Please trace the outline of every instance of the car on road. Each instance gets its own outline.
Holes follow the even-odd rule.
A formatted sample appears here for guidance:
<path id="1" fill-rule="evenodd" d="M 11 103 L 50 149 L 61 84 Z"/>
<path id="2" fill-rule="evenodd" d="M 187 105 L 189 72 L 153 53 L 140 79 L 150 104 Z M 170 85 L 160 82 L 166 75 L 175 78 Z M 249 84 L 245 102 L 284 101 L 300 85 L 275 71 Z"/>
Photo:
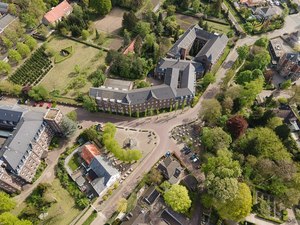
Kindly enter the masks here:
<path id="1" fill-rule="evenodd" d="M 45 102 L 39 102 L 39 107 L 43 107 L 44 103 Z"/>
<path id="2" fill-rule="evenodd" d="M 48 103 L 46 108 L 48 109 L 52 107 L 52 103 Z"/>
<path id="3" fill-rule="evenodd" d="M 34 102 L 33 105 L 33 107 L 36 107 L 38 103 L 36 102 Z"/>

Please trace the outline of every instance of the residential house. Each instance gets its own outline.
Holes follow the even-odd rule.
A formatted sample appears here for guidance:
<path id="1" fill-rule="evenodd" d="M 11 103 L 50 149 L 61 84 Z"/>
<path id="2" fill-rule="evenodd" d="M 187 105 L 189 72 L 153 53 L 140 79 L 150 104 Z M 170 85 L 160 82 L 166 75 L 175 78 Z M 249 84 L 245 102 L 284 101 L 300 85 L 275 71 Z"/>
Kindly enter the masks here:
<path id="1" fill-rule="evenodd" d="M 285 53 L 280 59 L 278 62 L 277 69 L 280 75 L 286 79 L 290 79 L 293 81 L 298 80 L 300 77 L 300 53 Z"/>
<path id="2" fill-rule="evenodd" d="M 272 7 L 266 6 L 268 7 L 259 7 L 254 10 L 253 9 L 253 14 L 265 20 L 269 20 L 277 16 L 280 16 L 281 14 L 281 12 L 278 7 Z"/>
<path id="3" fill-rule="evenodd" d="M 86 165 L 85 164 L 86 172 L 86 177 L 90 184 L 96 195 L 100 196 L 107 188 L 111 186 L 120 178 L 120 174 L 117 169 L 116 169 L 108 162 L 101 156 L 100 151 L 95 144 L 89 142 L 80 147 L 79 154 L 84 161 Z M 82 177 L 76 182 L 84 183 Z"/>
<path id="4" fill-rule="evenodd" d="M 228 40 L 227 36 L 223 34 L 221 35 L 215 33 L 211 33 L 204 30 L 197 24 L 188 29 L 175 43 L 168 53 L 167 52 L 167 57 L 178 59 L 184 59 L 191 58 L 195 61 L 203 64 L 206 70 L 210 70 L 211 66 L 216 63 L 219 58 L 222 54 L 227 44 Z"/>
<path id="5" fill-rule="evenodd" d="M 63 17 L 66 17 L 72 13 L 73 9 L 73 7 L 69 4 L 67 0 L 62 1 L 62 2 L 45 14 L 42 20 L 43 24 L 48 25 L 53 25 L 62 20 Z"/>
<path id="6" fill-rule="evenodd" d="M 144 195 L 144 200 L 148 205 L 152 205 L 158 198 L 160 195 L 161 194 L 157 191 L 155 186 L 152 186 L 149 188 L 148 189 Z"/>
<path id="7" fill-rule="evenodd" d="M 9 5 L 8 3 L 0 2 L 0 13 L 3 14 L 7 14 L 8 13 Z"/>
<path id="8" fill-rule="evenodd" d="M 15 109 L 10 107 L 0 106 L 0 136 L 5 139 L 2 143 L 0 151 L 0 157 L 1 167 L 5 169 L 1 173 L 2 177 L 1 182 L 7 185 L 0 185 L 1 188 L 8 192 L 12 192 L 19 191 L 24 184 L 31 183 L 40 164 L 42 159 L 46 157 L 51 140 L 56 133 L 48 123 L 44 119 L 44 113 L 40 112 L 28 111 L 20 109 Z M 18 188 L 10 188 L 18 184 Z M 48 113 L 53 110 L 51 108 Z"/>
<path id="9" fill-rule="evenodd" d="M 178 182 L 179 181 L 179 177 L 181 173 L 182 169 L 183 170 L 179 162 L 171 157 L 167 157 L 158 165 L 157 169 L 161 172 L 165 179 L 166 179 L 172 184 L 174 184 Z"/>
<path id="10" fill-rule="evenodd" d="M 0 34 L 4 32 L 5 29 L 17 19 L 18 18 L 14 16 L 9 14 L 7 14 L 3 16 L 0 19 Z"/>

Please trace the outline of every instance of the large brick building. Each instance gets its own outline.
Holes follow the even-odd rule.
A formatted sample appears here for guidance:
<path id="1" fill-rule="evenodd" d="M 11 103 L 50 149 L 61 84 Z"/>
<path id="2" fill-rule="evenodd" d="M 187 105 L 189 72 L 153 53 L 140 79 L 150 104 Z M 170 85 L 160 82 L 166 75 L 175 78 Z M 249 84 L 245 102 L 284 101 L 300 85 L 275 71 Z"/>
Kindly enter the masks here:
<path id="1" fill-rule="evenodd" d="M 0 170 L 0 188 L 11 193 L 20 191 L 22 186 L 27 183 L 31 183 L 40 164 L 42 159 L 46 157 L 51 140 L 55 134 L 59 134 L 61 132 L 57 128 L 61 122 L 62 116 L 61 111 L 54 109 L 49 109 L 44 117 L 44 113 L 31 111 L 27 111 L 23 109 L 18 109 L 2 106 L 0 109 L 0 162 L 1 169 Z M 56 120 L 55 124 L 49 122 L 49 114 L 61 118 Z"/>
<path id="2" fill-rule="evenodd" d="M 140 89 L 126 90 L 114 87 L 104 86 L 90 89 L 90 96 L 95 99 L 100 110 L 110 112 L 128 114 L 169 108 L 180 107 L 191 104 L 195 94 L 195 85 L 196 79 L 202 76 L 205 71 L 209 70 L 222 54 L 228 41 L 227 35 L 221 35 L 210 33 L 204 30 L 197 25 L 194 25 L 185 32 L 176 42 L 167 54 L 167 58 L 161 59 L 154 72 L 154 77 L 163 80 L 163 84 L 155 86 Z"/>

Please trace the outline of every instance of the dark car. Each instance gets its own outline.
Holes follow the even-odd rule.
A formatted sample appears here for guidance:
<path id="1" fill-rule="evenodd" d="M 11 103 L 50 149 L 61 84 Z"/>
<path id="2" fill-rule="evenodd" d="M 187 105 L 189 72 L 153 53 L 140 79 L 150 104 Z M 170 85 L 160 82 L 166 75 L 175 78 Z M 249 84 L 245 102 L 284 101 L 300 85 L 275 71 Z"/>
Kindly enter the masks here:
<path id="1" fill-rule="evenodd" d="M 187 154 L 191 153 L 191 149 L 187 149 L 184 153 L 185 155 L 189 155 Z"/>
<path id="2" fill-rule="evenodd" d="M 197 156 L 197 154 L 195 152 L 191 157 L 190 155 L 190 160 L 194 160 Z"/>

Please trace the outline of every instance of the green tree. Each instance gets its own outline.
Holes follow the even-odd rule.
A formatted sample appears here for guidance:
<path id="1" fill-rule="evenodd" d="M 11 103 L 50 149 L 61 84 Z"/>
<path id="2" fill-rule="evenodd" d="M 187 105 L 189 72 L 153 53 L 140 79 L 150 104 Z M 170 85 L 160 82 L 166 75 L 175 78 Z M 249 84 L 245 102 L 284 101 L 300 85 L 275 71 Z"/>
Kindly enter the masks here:
<path id="1" fill-rule="evenodd" d="M 87 40 L 87 39 L 89 36 L 89 31 L 84 29 L 83 29 L 81 33 L 81 35 L 83 40 Z"/>
<path id="2" fill-rule="evenodd" d="M 32 36 L 28 35 L 26 35 L 25 37 L 25 41 L 24 43 L 31 49 L 29 50 L 34 50 L 37 46 L 37 42 Z"/>
<path id="3" fill-rule="evenodd" d="M 162 182 L 163 178 L 163 177 L 159 170 L 155 168 L 154 169 L 153 167 L 147 175 L 147 183 L 151 184 L 155 183 L 153 184 L 158 184 Z"/>
<path id="4" fill-rule="evenodd" d="M 206 73 L 202 80 L 202 84 L 204 89 L 210 84 L 215 82 L 216 78 L 215 77 L 212 73 L 208 72 L 209 73 Z"/>
<path id="5" fill-rule="evenodd" d="M 207 122 L 209 125 L 213 125 L 217 124 L 219 118 L 222 114 L 221 113 L 222 108 L 219 102 L 215 99 L 211 99 L 207 100 L 204 100 L 202 104 L 202 109 L 200 112 L 200 117 L 203 117 L 203 120 Z"/>
<path id="6" fill-rule="evenodd" d="M 217 156 L 212 157 L 208 158 L 208 161 L 202 166 L 202 170 L 205 174 L 207 179 L 205 181 L 205 185 L 208 191 L 208 193 L 212 198 L 214 203 L 220 202 L 224 202 L 235 197 L 238 189 L 238 179 L 241 175 L 241 169 L 238 161 L 232 160 L 232 153 L 225 149 L 217 151 Z"/>
<path id="7" fill-rule="evenodd" d="M 201 3 L 200 4 L 200 0 L 193 0 L 192 5 L 192 7 L 195 12 L 199 12 Z"/>
<path id="8" fill-rule="evenodd" d="M 9 49 L 13 47 L 13 42 L 8 39 L 7 37 L 3 36 L 1 38 L 4 45 L 7 49 Z"/>
<path id="9" fill-rule="evenodd" d="M 136 17 L 134 12 L 132 11 L 128 12 L 125 12 L 123 16 L 122 24 L 123 28 L 128 30 L 129 31 L 133 31 L 138 21 L 138 18 Z"/>
<path id="10" fill-rule="evenodd" d="M 252 206 L 252 199 L 251 192 L 247 184 L 243 183 L 239 183 L 238 188 L 237 194 L 234 198 L 229 200 L 224 203 L 218 204 L 216 208 L 218 212 L 223 219 L 226 219 L 238 222 L 240 221 L 250 214 Z"/>
<path id="11" fill-rule="evenodd" d="M 96 103 L 95 99 L 88 96 L 84 96 L 83 99 L 83 107 L 90 112 L 96 112 L 98 109 L 97 103 Z"/>
<path id="12" fill-rule="evenodd" d="M 18 51 L 11 49 L 8 51 L 8 56 L 9 60 L 13 62 L 14 63 L 19 63 L 21 61 L 22 57 L 19 53 Z"/>
<path id="13" fill-rule="evenodd" d="M 248 57 L 250 49 L 249 46 L 245 45 L 238 47 L 237 50 L 238 55 L 241 60 L 244 60 Z"/>
<path id="14" fill-rule="evenodd" d="M 11 67 L 8 63 L 1 60 L 0 63 L 0 74 L 6 74 L 10 73 L 11 69 Z"/>
<path id="15" fill-rule="evenodd" d="M 292 84 L 291 79 L 289 79 L 287 80 L 282 83 L 281 83 L 280 87 L 281 89 L 285 90 L 291 87 Z"/>
<path id="16" fill-rule="evenodd" d="M 201 140 L 203 144 L 207 149 L 212 151 L 215 152 L 218 150 L 228 148 L 230 145 L 232 141 L 231 137 L 221 128 L 220 127 L 216 127 L 212 128 L 204 127 L 202 131 L 202 133 Z"/>
<path id="17" fill-rule="evenodd" d="M 111 0 L 90 0 L 89 2 L 89 6 L 93 9 L 98 13 L 101 15 L 105 15 L 109 13 L 111 11 L 112 7 Z"/>
<path id="18" fill-rule="evenodd" d="M 40 85 L 36 86 L 34 86 L 29 92 L 28 94 L 33 100 L 38 101 L 47 100 L 49 98 L 49 94 L 47 90 L 44 87 Z"/>
<path id="19" fill-rule="evenodd" d="M 124 212 L 122 213 L 126 212 L 128 203 L 126 199 L 125 198 L 121 198 L 118 202 L 117 209 L 118 212 Z"/>
<path id="20" fill-rule="evenodd" d="M 172 5 L 168 5 L 166 10 L 167 12 L 167 17 L 173 16 L 175 14 L 176 10 L 176 6 Z"/>
<path id="21" fill-rule="evenodd" d="M 66 114 L 67 117 L 73 121 L 77 121 L 77 112 L 74 110 Z"/>
<path id="22" fill-rule="evenodd" d="M 70 119 L 66 116 L 64 116 L 61 123 L 62 130 L 65 137 L 71 137 L 75 132 L 77 128 L 77 123 L 74 121 Z"/>
<path id="23" fill-rule="evenodd" d="M 26 220 L 21 220 L 16 217 L 16 216 L 9 212 L 5 212 L 5 213 L 0 214 L 0 224 L 3 225 L 32 225 L 32 223 L 30 221 Z"/>
<path id="24" fill-rule="evenodd" d="M 274 130 L 275 130 L 275 128 L 283 124 L 282 118 L 278 117 L 274 117 L 270 118 L 267 122 L 267 125 L 266 126 L 271 129 Z"/>
<path id="25" fill-rule="evenodd" d="M 263 90 L 264 80 L 263 78 L 259 78 L 255 80 L 247 83 L 246 82 L 241 92 L 239 97 L 240 101 L 240 104 L 243 106 L 248 106 L 252 105 L 258 94 Z"/>
<path id="26" fill-rule="evenodd" d="M 266 49 L 267 49 L 269 41 L 267 37 L 263 37 L 255 41 L 254 45 L 257 46 L 262 47 Z"/>
<path id="27" fill-rule="evenodd" d="M 171 188 L 166 191 L 163 196 L 166 203 L 168 205 L 175 211 L 177 212 L 184 213 L 188 211 L 190 209 L 191 205 L 191 201 L 188 194 L 188 190 L 183 186 L 181 185 L 175 184 L 171 186 Z"/>
<path id="28" fill-rule="evenodd" d="M 246 155 L 253 155 L 259 157 L 271 159 L 276 160 L 285 160 L 290 161 L 291 157 L 277 135 L 271 129 L 259 127 L 249 130 L 244 137 L 240 139 L 241 140 L 237 143 L 236 150 L 241 151 Z"/>
<path id="29" fill-rule="evenodd" d="M 1 198 L 0 205 L 0 213 L 6 212 L 11 210 L 12 209 L 16 206 L 16 202 L 12 199 L 9 196 L 9 195 L 1 191 L 0 192 L 0 200 Z"/>
<path id="30" fill-rule="evenodd" d="M 27 57 L 27 55 L 28 57 L 31 51 L 30 49 L 26 44 L 18 42 L 17 45 L 17 50 L 22 57 L 23 59 Z"/>
<path id="31" fill-rule="evenodd" d="M 151 32 L 151 24 L 147 22 L 139 21 L 136 25 L 135 29 L 135 33 L 139 35 L 143 38 L 148 34 L 152 33 Z"/>

